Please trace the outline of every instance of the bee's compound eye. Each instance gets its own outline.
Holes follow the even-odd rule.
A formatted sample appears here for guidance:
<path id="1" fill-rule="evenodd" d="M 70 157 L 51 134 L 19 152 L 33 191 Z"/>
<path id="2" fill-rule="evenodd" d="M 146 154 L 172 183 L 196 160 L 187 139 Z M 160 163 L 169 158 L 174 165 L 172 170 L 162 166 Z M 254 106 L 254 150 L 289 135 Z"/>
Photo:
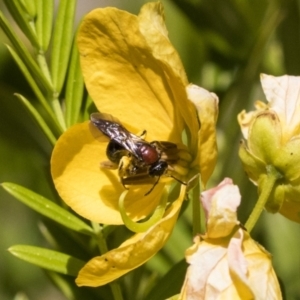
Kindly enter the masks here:
<path id="1" fill-rule="evenodd" d="M 143 161 L 146 165 L 150 165 L 158 161 L 159 159 L 159 155 L 156 149 L 154 148 L 149 144 L 142 144 L 139 146 L 139 150 L 140 156 L 141 156 Z"/>

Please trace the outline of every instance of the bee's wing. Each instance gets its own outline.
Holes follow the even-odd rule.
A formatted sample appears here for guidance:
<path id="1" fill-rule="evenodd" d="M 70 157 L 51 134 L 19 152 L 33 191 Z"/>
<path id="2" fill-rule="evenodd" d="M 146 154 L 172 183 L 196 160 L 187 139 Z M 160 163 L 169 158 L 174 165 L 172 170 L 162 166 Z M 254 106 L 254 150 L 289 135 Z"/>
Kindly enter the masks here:
<path id="1" fill-rule="evenodd" d="M 109 121 L 115 123 L 121 124 L 120 120 L 113 116 L 109 114 L 98 112 L 94 112 L 96 113 L 92 113 L 90 116 L 91 121 L 93 122 L 93 120 L 104 120 Z"/>
<path id="2" fill-rule="evenodd" d="M 122 126 L 118 119 L 109 114 L 105 114 L 99 112 L 91 114 L 90 119 L 94 126 L 95 126 L 104 134 L 122 146 L 136 157 L 140 159 L 138 152 L 138 146 L 135 144 L 138 142 L 144 141 L 144 140 L 128 131 L 124 126 Z"/>

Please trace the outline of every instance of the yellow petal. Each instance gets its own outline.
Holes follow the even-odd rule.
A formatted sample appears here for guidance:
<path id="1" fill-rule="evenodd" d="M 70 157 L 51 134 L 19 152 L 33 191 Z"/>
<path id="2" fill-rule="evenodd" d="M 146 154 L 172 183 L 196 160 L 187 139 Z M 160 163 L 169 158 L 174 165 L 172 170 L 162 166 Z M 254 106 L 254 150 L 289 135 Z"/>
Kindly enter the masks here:
<path id="1" fill-rule="evenodd" d="M 89 126 L 89 122 L 85 122 L 74 126 L 67 130 L 60 138 L 56 144 L 51 159 L 51 171 L 55 186 L 62 199 L 75 211 L 80 215 L 95 222 L 107 224 L 123 224 L 120 214 L 118 205 L 119 197 L 125 188 L 121 184 L 116 170 L 108 170 L 100 167 L 100 163 L 108 160 L 106 156 L 106 149 L 109 139 L 93 126 Z M 131 219 L 138 220 L 147 216 L 154 210 L 158 203 L 163 190 L 164 184 L 158 184 L 152 192 L 148 195 L 144 196 L 151 186 L 139 186 L 130 188 L 125 205 L 126 210 Z"/>
<path id="2" fill-rule="evenodd" d="M 187 77 L 180 58 L 177 52 L 171 43 L 168 37 L 168 32 L 165 23 L 164 12 L 162 4 L 159 2 L 152 2 L 144 5 L 141 10 L 138 16 L 139 22 L 139 27 L 146 40 L 148 44 L 152 49 L 154 56 L 161 61 L 170 66 L 174 71 L 181 79 L 184 85 L 188 85 Z"/>
<path id="3" fill-rule="evenodd" d="M 146 128 L 149 140 L 167 140 L 177 143 L 181 141 L 181 134 L 183 127 L 182 119 L 174 107 L 173 102 L 174 95 L 170 90 L 169 81 L 159 61 L 153 56 L 152 49 L 140 31 L 138 17 L 123 11 L 113 8 L 95 9 L 88 14 L 83 21 L 78 34 L 78 43 L 82 70 L 88 91 L 97 107 L 100 111 L 114 115 L 123 123 L 131 124 L 142 130 Z"/>
<path id="4" fill-rule="evenodd" d="M 279 300 L 283 298 L 282 297 L 280 288 L 278 280 L 274 270 L 272 266 L 271 255 L 261 246 L 253 240 L 247 232 L 244 232 L 243 250 L 246 261 L 247 259 L 248 275 L 249 285 L 256 296 L 255 300 L 256 299 L 262 299 L 271 300 L 275 299 Z"/>
<path id="5" fill-rule="evenodd" d="M 178 116 L 176 117 L 175 122 L 182 122 L 180 115 L 181 115 L 185 122 L 191 134 L 191 140 L 190 145 L 191 151 L 195 156 L 197 144 L 196 146 L 198 123 L 196 118 L 193 105 L 187 100 L 187 95 L 184 88 L 188 85 L 188 82 L 185 71 L 178 53 L 168 39 L 168 32 L 164 22 L 163 5 L 159 2 L 154 2 L 152 3 L 148 3 L 143 6 L 138 16 L 140 29 L 148 44 L 152 49 L 154 57 L 159 60 L 168 80 L 172 94 L 171 98 L 173 102 L 174 107 L 177 108 L 177 112 Z M 178 123 L 178 127 L 181 128 L 182 124 Z"/>
<path id="6" fill-rule="evenodd" d="M 152 227 L 146 233 L 139 233 L 128 239 L 119 247 L 89 261 L 80 271 L 76 281 L 77 285 L 82 286 L 90 286 L 94 287 L 104 285 L 116 279 L 146 262 L 148 260 L 161 249 L 170 235 L 177 219 L 180 208 L 186 191 L 186 187 L 182 186 L 179 198 L 173 203 L 166 213 L 165 217 Z"/>
<path id="7" fill-rule="evenodd" d="M 198 146 L 197 157 L 193 165 L 198 165 L 200 169 L 201 179 L 204 185 L 205 186 L 214 169 L 216 163 L 217 155 L 216 130 L 216 125 L 218 114 L 218 97 L 213 93 L 211 93 L 204 89 L 195 85 L 190 84 L 187 88 L 187 92 L 189 100 L 193 102 L 196 107 L 201 124 L 201 128 L 198 132 Z"/>

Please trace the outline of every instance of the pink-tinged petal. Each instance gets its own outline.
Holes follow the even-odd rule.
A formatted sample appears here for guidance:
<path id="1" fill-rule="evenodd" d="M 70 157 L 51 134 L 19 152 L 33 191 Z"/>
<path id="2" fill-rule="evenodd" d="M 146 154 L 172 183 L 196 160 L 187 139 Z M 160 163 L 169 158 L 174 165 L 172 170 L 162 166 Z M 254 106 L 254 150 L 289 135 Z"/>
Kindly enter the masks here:
<path id="1" fill-rule="evenodd" d="M 179 299 L 183 300 L 232 299 L 255 299 L 278 300 L 282 299 L 278 281 L 271 264 L 270 255 L 261 247 L 250 238 L 249 234 L 240 229 L 230 239 L 212 239 L 204 238 L 201 242 L 199 237 L 195 238 L 195 244 L 186 251 L 186 257 L 189 264 L 184 284 Z"/>
<path id="2" fill-rule="evenodd" d="M 207 236 L 211 238 L 215 238 L 224 237 L 228 236 L 232 231 L 235 226 L 239 224 L 236 214 L 237 208 L 240 204 L 241 198 L 238 187 L 232 183 L 232 179 L 226 178 L 216 187 L 210 190 L 206 191 L 201 194 L 201 198 L 206 215 L 207 223 Z"/>
<path id="3" fill-rule="evenodd" d="M 283 137 L 284 141 L 288 141 L 292 136 L 300 134 L 300 77 L 286 75 L 278 77 L 262 74 L 261 77 L 261 82 L 264 92 L 269 103 L 269 107 L 276 112 L 280 120 L 283 132 Z"/>
<path id="4" fill-rule="evenodd" d="M 186 250 L 186 257 L 187 261 L 190 265 L 187 272 L 185 282 L 181 294 L 186 296 L 179 299 L 190 299 L 192 300 L 205 299 L 205 296 L 207 289 L 214 289 L 212 284 L 207 281 L 210 275 L 214 270 L 218 264 L 226 255 L 227 251 L 225 247 L 219 247 L 219 245 L 214 245 L 204 241 L 200 242 L 200 237 L 196 237 L 194 241 L 194 245 Z M 221 267 L 222 280 L 217 280 L 220 289 L 222 289 L 230 284 L 231 280 L 228 272 L 225 268 L 222 273 Z M 215 276 L 219 277 L 218 275 Z"/>

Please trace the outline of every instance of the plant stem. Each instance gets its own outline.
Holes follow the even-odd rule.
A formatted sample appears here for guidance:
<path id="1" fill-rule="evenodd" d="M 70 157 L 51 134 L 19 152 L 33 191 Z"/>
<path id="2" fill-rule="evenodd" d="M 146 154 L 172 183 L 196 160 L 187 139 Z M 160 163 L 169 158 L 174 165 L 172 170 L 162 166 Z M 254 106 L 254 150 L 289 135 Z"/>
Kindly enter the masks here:
<path id="1" fill-rule="evenodd" d="M 66 125 L 62 109 L 58 98 L 58 95 L 55 91 L 51 100 L 52 107 L 58 121 L 64 132 L 66 129 Z"/>
<path id="2" fill-rule="evenodd" d="M 108 250 L 105 238 L 104 237 L 102 231 L 102 227 L 97 223 L 92 222 L 92 226 L 96 235 L 97 241 L 96 239 L 97 243 L 100 253 L 102 254 L 106 253 Z M 117 281 L 116 281 L 109 283 L 114 299 L 117 300 L 123 300 L 123 297 L 120 286 Z"/>
<path id="3" fill-rule="evenodd" d="M 44 54 L 41 50 L 37 49 L 37 61 L 41 71 L 45 77 L 48 82 L 49 86 L 52 86 L 52 82 L 47 62 Z"/>
<path id="4" fill-rule="evenodd" d="M 49 92 L 52 94 L 50 98 L 51 98 L 51 104 L 56 117 L 59 124 L 63 131 L 67 130 L 66 129 L 66 126 L 64 117 L 61 106 L 59 102 L 58 95 L 59 94 L 54 91 L 53 90 L 53 86 L 47 62 L 43 52 L 39 51 L 37 55 L 37 60 L 41 70 L 45 77 L 48 81 L 52 88 Z"/>
<path id="5" fill-rule="evenodd" d="M 261 192 L 254 208 L 245 225 L 246 229 L 250 233 L 256 223 L 262 212 L 267 202 L 276 182 L 278 179 L 282 178 L 282 174 L 281 174 L 276 170 L 274 166 L 268 164 L 267 169 L 267 174 L 266 178 L 263 183 L 261 190 Z"/>
<path id="6" fill-rule="evenodd" d="M 192 196 L 193 198 L 192 202 L 193 210 L 192 208 L 193 214 L 193 236 L 195 236 L 201 232 L 201 216 L 200 197 L 200 183 L 199 183 L 193 188 L 192 192 Z"/>

